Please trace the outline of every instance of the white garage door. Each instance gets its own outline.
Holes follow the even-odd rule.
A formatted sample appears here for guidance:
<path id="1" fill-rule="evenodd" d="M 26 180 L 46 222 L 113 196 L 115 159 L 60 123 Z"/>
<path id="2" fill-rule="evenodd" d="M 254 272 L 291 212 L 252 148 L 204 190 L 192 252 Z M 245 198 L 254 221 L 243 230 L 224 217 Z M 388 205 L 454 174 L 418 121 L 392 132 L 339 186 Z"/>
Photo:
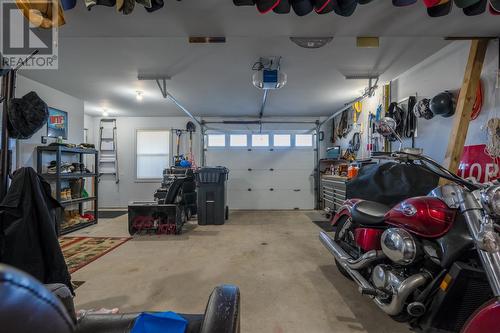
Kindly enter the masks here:
<path id="1" fill-rule="evenodd" d="M 274 209 L 314 209 L 314 149 L 312 145 L 313 137 L 307 138 L 308 135 L 299 135 L 305 147 L 296 147 L 297 141 L 295 135 L 290 135 L 290 147 L 275 147 L 274 135 L 269 135 L 269 142 L 267 147 L 252 147 L 252 135 L 248 135 L 247 145 L 243 147 L 237 147 L 231 146 L 231 134 L 224 135 L 225 142 L 223 147 L 210 147 L 210 137 L 208 141 L 209 146 L 206 152 L 206 166 L 226 166 L 229 170 L 228 193 L 228 204 L 231 209 L 265 210 Z M 222 145 L 222 137 L 219 137 L 211 143 Z"/>

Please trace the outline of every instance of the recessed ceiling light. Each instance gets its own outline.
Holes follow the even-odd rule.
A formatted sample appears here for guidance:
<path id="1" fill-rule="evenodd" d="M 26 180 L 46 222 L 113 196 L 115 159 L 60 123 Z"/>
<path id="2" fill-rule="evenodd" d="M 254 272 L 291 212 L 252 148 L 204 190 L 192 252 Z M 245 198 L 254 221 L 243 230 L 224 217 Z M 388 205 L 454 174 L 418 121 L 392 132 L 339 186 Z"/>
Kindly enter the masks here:
<path id="1" fill-rule="evenodd" d="M 290 37 L 290 40 L 300 47 L 311 49 L 320 48 L 331 42 L 333 39 L 333 37 Z"/>
<path id="2" fill-rule="evenodd" d="M 141 91 L 137 91 L 136 94 L 137 92 L 136 97 L 137 101 L 142 101 L 144 96 L 143 97 L 143 92 Z"/>
<path id="3" fill-rule="evenodd" d="M 102 116 L 104 117 L 108 117 L 109 115 L 109 111 L 108 113 L 107 109 L 103 108 Z"/>

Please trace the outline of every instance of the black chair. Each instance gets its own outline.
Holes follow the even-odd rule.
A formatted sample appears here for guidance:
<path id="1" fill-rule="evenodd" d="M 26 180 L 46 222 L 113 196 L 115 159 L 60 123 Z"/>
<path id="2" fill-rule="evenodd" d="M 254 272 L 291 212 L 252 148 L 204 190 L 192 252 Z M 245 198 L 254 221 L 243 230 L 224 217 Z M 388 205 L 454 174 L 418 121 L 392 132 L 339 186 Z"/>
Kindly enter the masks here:
<path id="1" fill-rule="evenodd" d="M 123 333 L 131 330 L 139 313 L 103 315 L 87 315 L 76 322 L 73 302 L 68 288 L 63 285 L 51 285 L 45 286 L 29 275 L 9 266 L 0 264 L 0 326 L 2 332 L 31 333 Z M 238 287 L 227 285 L 222 285 L 215 288 L 210 297 L 204 314 L 196 315 L 179 314 L 189 322 L 185 333 L 240 333 L 240 296 Z"/>

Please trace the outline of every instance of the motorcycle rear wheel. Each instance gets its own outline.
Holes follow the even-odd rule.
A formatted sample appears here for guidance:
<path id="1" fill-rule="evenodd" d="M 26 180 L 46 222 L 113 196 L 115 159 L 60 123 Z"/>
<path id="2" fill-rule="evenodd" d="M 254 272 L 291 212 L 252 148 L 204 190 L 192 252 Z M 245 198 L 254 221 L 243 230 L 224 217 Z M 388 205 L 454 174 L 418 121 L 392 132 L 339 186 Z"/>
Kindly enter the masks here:
<path id="1" fill-rule="evenodd" d="M 351 239 L 348 232 L 351 230 L 349 227 L 343 235 L 340 235 L 340 233 L 344 227 L 346 223 L 351 219 L 345 216 L 338 221 L 338 222 L 336 226 L 336 232 L 335 230 L 334 241 L 336 242 L 342 246 L 342 243 L 347 243 L 355 247 L 354 240 L 355 239 Z M 337 259 L 335 259 L 336 266 L 340 273 L 350 280 L 352 280 L 352 278 L 348 272 L 344 269 Z"/>

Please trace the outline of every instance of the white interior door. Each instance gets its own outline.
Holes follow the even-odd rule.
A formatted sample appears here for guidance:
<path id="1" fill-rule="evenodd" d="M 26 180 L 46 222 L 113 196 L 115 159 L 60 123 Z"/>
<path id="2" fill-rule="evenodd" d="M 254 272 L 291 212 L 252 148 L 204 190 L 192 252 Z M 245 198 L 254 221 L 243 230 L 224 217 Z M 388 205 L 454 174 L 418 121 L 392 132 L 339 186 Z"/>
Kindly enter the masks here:
<path id="1" fill-rule="evenodd" d="M 206 166 L 224 166 L 229 169 L 228 192 L 228 204 L 231 209 L 265 210 L 278 209 L 314 209 L 314 147 L 266 148 L 257 148 L 247 147 L 241 148 L 227 147 L 209 148 L 206 152 Z"/>

